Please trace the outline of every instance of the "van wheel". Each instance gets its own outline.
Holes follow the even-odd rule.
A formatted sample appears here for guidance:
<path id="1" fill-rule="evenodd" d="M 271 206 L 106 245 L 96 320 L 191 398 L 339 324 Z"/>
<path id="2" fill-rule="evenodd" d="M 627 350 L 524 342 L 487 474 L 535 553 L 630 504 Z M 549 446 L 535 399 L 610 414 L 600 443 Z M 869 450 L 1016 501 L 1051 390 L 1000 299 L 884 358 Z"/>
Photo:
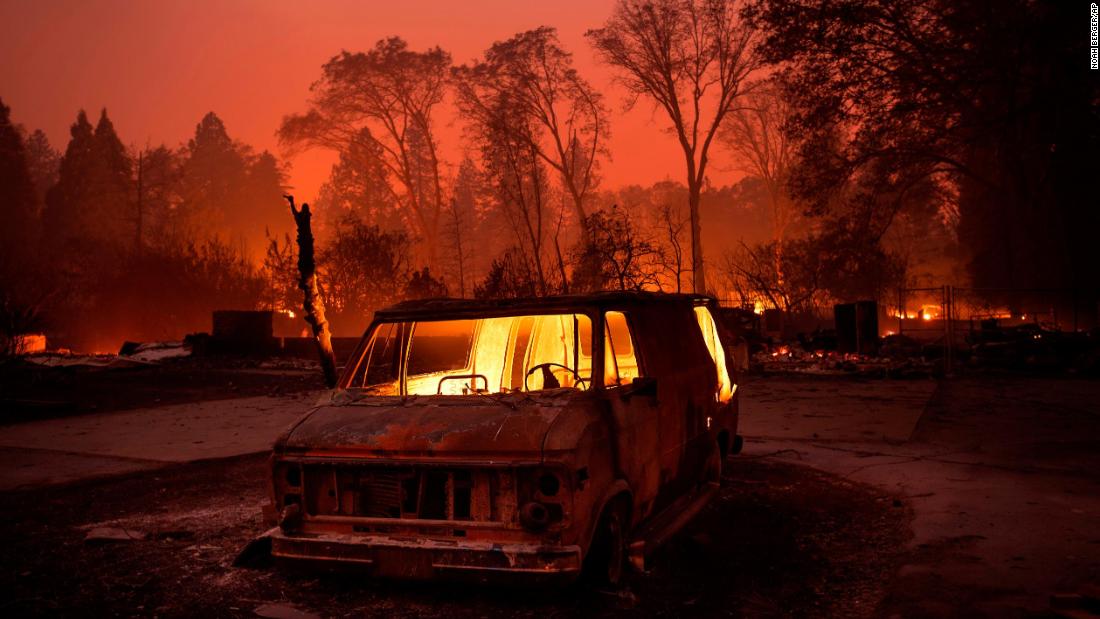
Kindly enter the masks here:
<path id="1" fill-rule="evenodd" d="M 591 546 L 584 562 L 583 572 L 585 580 L 591 585 L 617 587 L 623 584 L 627 551 L 626 546 L 626 527 L 624 511 L 616 501 L 604 508 Z"/>

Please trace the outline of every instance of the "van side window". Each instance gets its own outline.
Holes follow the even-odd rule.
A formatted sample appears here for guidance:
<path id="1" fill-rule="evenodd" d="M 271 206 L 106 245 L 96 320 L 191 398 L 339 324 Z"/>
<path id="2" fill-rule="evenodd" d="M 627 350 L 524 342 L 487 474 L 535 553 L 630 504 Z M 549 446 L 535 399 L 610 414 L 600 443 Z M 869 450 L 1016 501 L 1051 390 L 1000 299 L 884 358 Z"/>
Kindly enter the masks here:
<path id="1" fill-rule="evenodd" d="M 349 386 L 353 388 L 371 388 L 382 394 L 397 394 L 398 390 L 401 344 L 403 337 L 402 331 L 403 325 L 398 323 L 380 324 L 374 332 L 366 348 Z"/>
<path id="2" fill-rule="evenodd" d="M 715 320 L 709 309 L 704 306 L 697 306 L 694 310 L 698 324 L 710 355 L 716 366 L 717 372 L 717 389 L 716 396 L 719 402 L 727 402 L 731 399 L 734 386 L 727 369 L 725 350 L 722 343 Z"/>
<path id="3" fill-rule="evenodd" d="M 605 313 L 605 361 L 604 382 L 605 386 L 612 386 L 630 384 L 633 379 L 641 375 L 626 317 L 622 312 L 612 311 Z"/>

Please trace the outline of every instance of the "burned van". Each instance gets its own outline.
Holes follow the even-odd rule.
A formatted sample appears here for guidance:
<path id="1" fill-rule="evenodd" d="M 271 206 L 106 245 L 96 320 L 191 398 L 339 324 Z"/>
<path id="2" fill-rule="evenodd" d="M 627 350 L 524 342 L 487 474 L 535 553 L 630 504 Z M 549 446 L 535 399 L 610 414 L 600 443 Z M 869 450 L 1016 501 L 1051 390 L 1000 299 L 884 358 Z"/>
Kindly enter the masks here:
<path id="1" fill-rule="evenodd" d="M 712 299 L 702 296 L 647 293 L 605 293 L 592 295 L 497 301 L 437 300 L 401 303 L 378 313 L 345 369 L 336 389 L 277 440 L 271 462 L 271 504 L 264 510 L 273 527 L 269 534 L 272 556 L 281 559 L 361 566 L 377 576 L 405 578 L 474 578 L 572 579 L 583 573 L 605 583 L 618 583 L 627 564 L 644 565 L 645 555 L 695 515 L 717 489 L 725 456 L 739 450 L 737 397 Z"/>

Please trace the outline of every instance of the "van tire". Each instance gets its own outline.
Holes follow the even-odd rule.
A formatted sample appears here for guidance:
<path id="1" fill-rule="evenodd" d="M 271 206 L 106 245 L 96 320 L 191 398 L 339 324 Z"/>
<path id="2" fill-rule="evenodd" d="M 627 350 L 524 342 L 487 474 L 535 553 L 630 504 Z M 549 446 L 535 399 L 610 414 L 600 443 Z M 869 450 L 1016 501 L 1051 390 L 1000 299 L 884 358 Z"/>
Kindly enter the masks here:
<path id="1" fill-rule="evenodd" d="M 617 588 L 621 586 L 625 578 L 627 554 L 627 532 L 626 511 L 623 507 L 621 501 L 613 500 L 603 510 L 583 566 L 583 580 L 592 586 Z"/>

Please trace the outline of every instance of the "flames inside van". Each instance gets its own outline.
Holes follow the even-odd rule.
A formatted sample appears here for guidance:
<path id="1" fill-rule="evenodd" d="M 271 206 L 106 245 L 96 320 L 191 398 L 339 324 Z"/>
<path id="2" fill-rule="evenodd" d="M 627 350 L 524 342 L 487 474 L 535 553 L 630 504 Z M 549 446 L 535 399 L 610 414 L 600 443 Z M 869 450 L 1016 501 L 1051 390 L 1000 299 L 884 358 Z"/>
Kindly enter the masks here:
<path id="1" fill-rule="evenodd" d="M 374 395 L 476 395 L 563 388 L 587 390 L 591 387 L 593 338 L 591 318 L 584 314 L 547 314 L 433 321 L 404 321 L 379 323 L 351 361 L 355 371 L 346 373 L 341 387 Z"/>

